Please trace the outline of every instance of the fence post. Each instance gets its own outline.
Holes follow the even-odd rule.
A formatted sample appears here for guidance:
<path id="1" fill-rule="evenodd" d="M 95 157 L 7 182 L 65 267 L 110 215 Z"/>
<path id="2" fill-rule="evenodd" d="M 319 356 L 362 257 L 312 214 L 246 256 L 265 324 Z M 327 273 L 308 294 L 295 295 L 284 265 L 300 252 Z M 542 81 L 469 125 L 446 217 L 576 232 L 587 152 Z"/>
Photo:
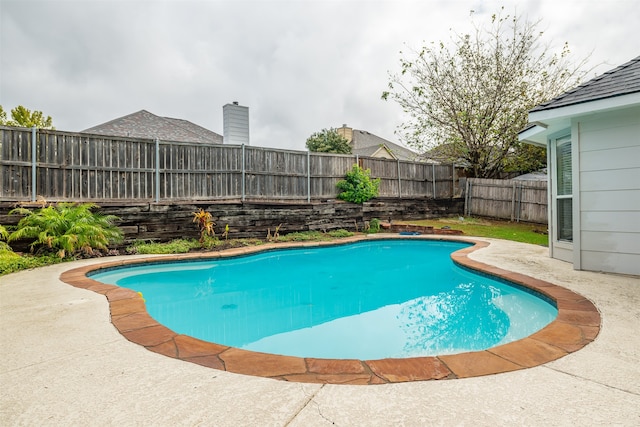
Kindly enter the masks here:
<path id="1" fill-rule="evenodd" d="M 311 196 L 310 181 L 310 150 L 307 150 L 307 203 L 310 203 Z"/>
<path id="2" fill-rule="evenodd" d="M 521 213 L 521 208 L 523 183 L 519 183 L 518 188 L 518 194 L 517 213 L 517 221 L 519 224 Z"/>
<path id="3" fill-rule="evenodd" d="M 159 140 L 156 136 L 155 141 L 155 202 L 159 204 L 160 192 L 160 177 L 159 164 L 160 160 L 159 145 Z"/>
<path id="4" fill-rule="evenodd" d="M 466 210 L 466 214 L 467 216 L 471 216 L 472 208 L 471 210 L 472 196 L 471 198 L 472 185 L 470 179 L 471 178 L 467 178 L 466 183 L 466 193 L 465 191 L 466 197 L 465 196 L 466 201 L 465 204 Z"/>
<path id="5" fill-rule="evenodd" d="M 37 174 L 36 171 L 37 164 L 36 151 L 36 127 L 35 124 L 32 128 L 32 134 L 31 143 L 32 153 L 31 176 L 32 190 L 31 199 L 32 203 L 36 201 L 37 194 L 36 188 L 37 184 L 36 179 Z"/>
<path id="6" fill-rule="evenodd" d="M 451 167 L 452 182 L 451 193 L 451 198 L 455 198 L 454 197 L 456 193 L 455 182 L 456 184 L 456 171 L 455 164 L 452 164 Z"/>
<path id="7" fill-rule="evenodd" d="M 513 179 L 512 182 L 512 188 L 511 207 L 511 216 L 510 220 L 513 222 L 516 214 L 516 205 L 515 201 L 516 197 L 516 183 Z"/>
<path id="8" fill-rule="evenodd" d="M 436 195 L 436 178 L 435 167 L 435 163 L 432 163 L 432 186 L 433 198 L 434 200 L 437 198 Z"/>
<path id="9" fill-rule="evenodd" d="M 242 174 L 241 193 L 242 191 L 241 197 L 241 199 L 244 203 L 245 199 L 245 180 L 246 176 L 245 159 L 245 145 L 243 142 L 242 147 Z"/>
<path id="10" fill-rule="evenodd" d="M 398 182 L 398 197 L 400 198 L 402 197 L 401 186 L 401 182 L 400 165 L 400 161 L 401 160 L 397 159 L 397 164 Z"/>

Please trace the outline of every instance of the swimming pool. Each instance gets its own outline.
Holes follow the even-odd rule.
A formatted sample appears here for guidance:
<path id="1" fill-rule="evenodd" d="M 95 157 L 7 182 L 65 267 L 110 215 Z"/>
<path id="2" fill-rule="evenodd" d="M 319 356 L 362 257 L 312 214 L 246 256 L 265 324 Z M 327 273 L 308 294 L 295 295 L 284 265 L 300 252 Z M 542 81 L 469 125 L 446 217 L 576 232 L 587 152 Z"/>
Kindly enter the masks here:
<path id="1" fill-rule="evenodd" d="M 517 340 L 532 334 L 554 320 L 557 314 L 556 305 L 532 292 L 498 279 L 462 268 L 451 261 L 451 253 L 471 245 L 463 242 L 423 240 L 378 240 L 330 247 L 286 249 L 233 258 L 169 263 L 158 263 L 99 271 L 90 278 L 143 292 L 148 313 L 159 322 L 178 333 L 236 348 L 291 356 L 342 359 L 374 359 L 431 356 L 482 350 Z"/>

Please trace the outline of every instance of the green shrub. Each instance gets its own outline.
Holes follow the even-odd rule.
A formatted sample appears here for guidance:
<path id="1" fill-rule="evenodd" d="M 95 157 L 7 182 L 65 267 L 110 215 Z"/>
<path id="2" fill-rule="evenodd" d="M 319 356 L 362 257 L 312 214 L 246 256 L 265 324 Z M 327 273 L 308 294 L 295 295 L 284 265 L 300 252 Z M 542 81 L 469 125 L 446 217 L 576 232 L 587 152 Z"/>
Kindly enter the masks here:
<path id="1" fill-rule="evenodd" d="M 254 238 L 243 238 L 239 239 L 234 239 L 230 241 L 234 243 L 235 245 L 237 242 L 237 246 L 258 246 L 264 244 L 264 241 L 260 239 Z"/>
<path id="2" fill-rule="evenodd" d="M 380 230 L 380 220 L 376 218 L 373 218 L 369 223 L 369 229 L 366 231 L 369 233 L 378 233 Z"/>
<path id="3" fill-rule="evenodd" d="M 327 234 L 333 238 L 337 238 L 350 237 L 354 235 L 354 233 L 343 229 L 339 229 L 337 230 L 333 230 L 328 232 Z"/>
<path id="4" fill-rule="evenodd" d="M 326 240 L 327 238 L 322 232 L 318 231 L 305 231 L 303 232 L 295 232 L 291 233 L 281 236 L 279 236 L 278 240 L 279 242 L 302 241 L 315 241 Z"/>
<path id="5" fill-rule="evenodd" d="M 7 239 L 9 235 L 8 231 L 4 226 L 0 224 L 0 241 L 5 240 Z"/>
<path id="6" fill-rule="evenodd" d="M 357 165 L 354 165 L 351 170 L 346 175 L 345 180 L 341 180 L 337 184 L 338 189 L 342 191 L 338 195 L 339 199 L 358 204 L 361 204 L 369 200 L 378 196 L 379 190 L 380 179 L 370 179 L 370 169 L 364 170 Z"/>
<path id="7" fill-rule="evenodd" d="M 0 275 L 3 275 L 19 271 L 58 263 L 62 261 L 60 258 L 54 255 L 33 256 L 27 255 L 20 255 L 9 250 L 0 250 Z"/>
<path id="8" fill-rule="evenodd" d="M 209 250 L 217 248 L 224 247 L 226 241 L 222 241 L 217 238 L 217 237 L 208 235 L 210 236 L 205 236 L 200 240 L 200 244 L 203 249 L 205 249 Z"/>
<path id="9" fill-rule="evenodd" d="M 205 235 L 203 242 L 193 239 L 178 239 L 163 243 L 139 241 L 136 241 L 126 248 L 127 254 L 164 254 L 187 253 L 193 250 L 198 250 L 203 249 L 208 250 L 223 249 L 231 247 L 256 246 L 265 243 L 259 239 L 243 239 L 219 240 L 217 237 Z"/>
<path id="10" fill-rule="evenodd" d="M 73 203 L 60 203 L 55 206 L 48 206 L 34 211 L 24 208 L 16 208 L 9 213 L 27 215 L 19 221 L 16 231 L 9 235 L 8 241 L 23 239 L 35 239 L 31 245 L 32 249 L 39 247 L 56 252 L 60 258 L 69 257 L 79 252 L 90 254 L 95 250 L 107 250 L 108 243 L 121 241 L 123 236 L 122 232 L 114 223 L 118 218 L 112 215 L 104 215 L 92 212 L 90 210 L 99 206 L 92 203 L 77 204 Z"/>
<path id="11" fill-rule="evenodd" d="M 134 254 L 163 254 L 186 253 L 193 249 L 197 249 L 201 248 L 201 244 L 194 239 L 178 239 L 163 243 L 139 241 L 136 241 L 126 248 L 127 253 Z"/>

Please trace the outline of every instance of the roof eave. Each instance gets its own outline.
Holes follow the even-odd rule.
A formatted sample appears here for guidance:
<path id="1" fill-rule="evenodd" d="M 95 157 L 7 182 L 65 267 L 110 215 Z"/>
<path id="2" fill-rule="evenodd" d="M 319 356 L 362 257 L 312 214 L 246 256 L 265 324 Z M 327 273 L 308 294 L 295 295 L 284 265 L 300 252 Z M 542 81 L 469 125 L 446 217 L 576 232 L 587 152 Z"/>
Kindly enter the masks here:
<path id="1" fill-rule="evenodd" d="M 536 123 L 532 126 L 520 132 L 518 136 L 519 141 L 535 145 L 546 146 L 546 134 L 547 126 L 545 125 Z"/>
<path id="2" fill-rule="evenodd" d="M 529 121 L 545 123 L 549 120 L 557 120 L 563 118 L 571 118 L 588 114 L 598 113 L 606 111 L 640 105 L 640 92 L 635 92 L 627 94 L 564 106 L 534 111 L 529 112 Z"/>
<path id="3" fill-rule="evenodd" d="M 629 94 L 560 107 L 530 112 L 528 117 L 534 126 L 527 128 L 519 133 L 519 141 L 542 146 L 546 146 L 547 140 L 550 135 L 554 134 L 570 127 L 573 119 L 583 116 L 634 107 L 640 105 L 640 92 L 635 92 Z"/>

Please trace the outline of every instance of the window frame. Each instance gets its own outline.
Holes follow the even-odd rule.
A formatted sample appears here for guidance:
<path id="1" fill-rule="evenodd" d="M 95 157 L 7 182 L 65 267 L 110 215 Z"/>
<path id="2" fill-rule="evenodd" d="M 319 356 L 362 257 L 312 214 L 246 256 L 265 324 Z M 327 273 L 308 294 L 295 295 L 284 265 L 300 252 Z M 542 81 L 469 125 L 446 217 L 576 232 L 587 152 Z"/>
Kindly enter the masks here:
<path id="1" fill-rule="evenodd" d="M 574 241 L 573 228 L 573 208 L 574 196 L 573 169 L 574 145 L 570 132 L 564 132 L 550 138 L 550 147 L 551 161 L 553 166 L 551 187 L 553 234 L 552 236 L 554 244 L 568 248 L 572 247 Z M 565 144 L 569 144 L 569 170 L 565 170 L 561 169 L 561 162 L 566 165 L 562 158 L 558 159 L 558 148 Z M 560 204 L 565 200 L 570 200 L 570 211 L 562 216 L 560 214 Z M 570 237 L 566 238 L 562 230 L 567 228 L 564 223 L 560 224 L 563 219 L 568 220 L 571 228 Z M 560 180 L 560 174 L 564 172 L 564 177 Z M 567 180 L 569 189 L 567 190 Z"/>

